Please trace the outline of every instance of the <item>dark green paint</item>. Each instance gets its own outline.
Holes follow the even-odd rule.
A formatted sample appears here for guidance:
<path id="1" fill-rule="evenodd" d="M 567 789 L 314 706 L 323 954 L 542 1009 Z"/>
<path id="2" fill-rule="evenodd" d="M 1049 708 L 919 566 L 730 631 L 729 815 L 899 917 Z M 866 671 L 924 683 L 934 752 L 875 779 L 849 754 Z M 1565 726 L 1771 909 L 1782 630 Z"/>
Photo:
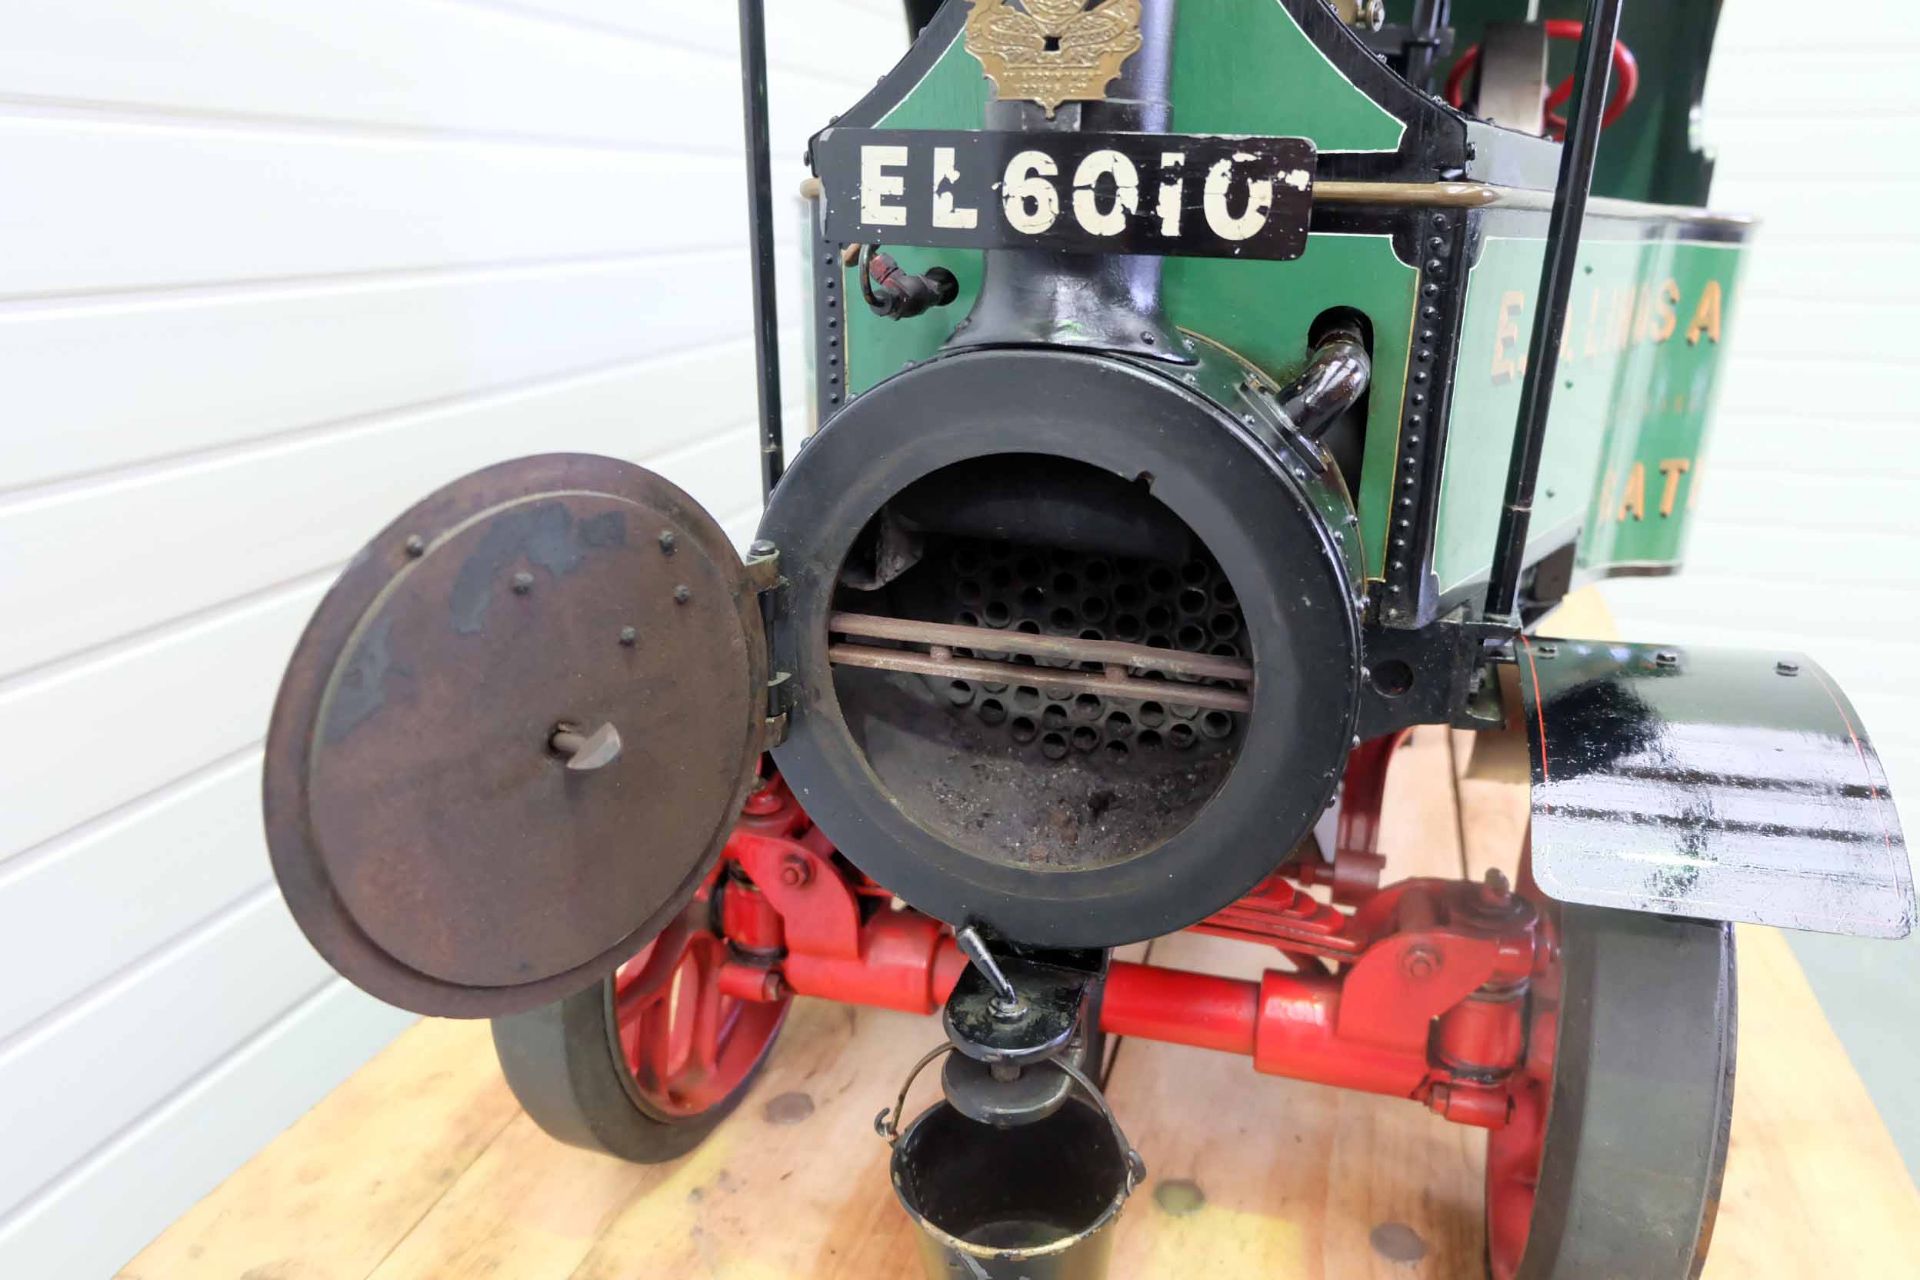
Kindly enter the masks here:
<path id="1" fill-rule="evenodd" d="M 1644 241 L 1588 240 L 1581 248 L 1531 526 L 1536 546 L 1580 528 L 1579 567 L 1593 572 L 1620 565 L 1665 566 L 1680 560 L 1702 449 L 1718 387 L 1744 246 L 1680 241 L 1675 234 Z M 1517 359 L 1530 333 L 1544 241 L 1493 236 L 1471 274 L 1451 414 L 1434 565 L 1443 592 L 1484 576 L 1490 563 L 1521 388 Z M 1688 339 L 1710 281 L 1720 285 L 1720 342 L 1704 328 Z M 1660 465 L 1684 459 L 1688 470 L 1676 475 L 1671 511 L 1661 513 L 1669 478 Z M 1642 498 L 1637 511 L 1624 502 L 1635 465 L 1641 466 Z M 1662 305 L 1661 292 L 1670 280 L 1679 299 Z M 1659 341 L 1670 315 L 1672 332 Z"/>
<path id="2" fill-rule="evenodd" d="M 1681 509 L 1668 518 L 1657 515 L 1665 479 L 1656 468 L 1667 457 L 1697 458 L 1716 370 L 1716 348 L 1688 348 L 1680 341 L 1570 364 L 1556 402 L 1533 529 L 1541 535 L 1583 526 L 1582 563 L 1591 568 L 1626 562 L 1667 563 L 1678 557 L 1692 475 L 1682 479 Z M 1397 259 L 1386 237 L 1318 234 L 1294 262 L 1168 259 L 1164 301 L 1175 324 L 1227 346 L 1277 380 L 1291 378 L 1303 361 L 1313 319 L 1334 305 L 1360 308 L 1373 323 L 1375 364 L 1363 473 L 1356 490 L 1368 576 L 1381 576 L 1418 284 L 1415 270 Z M 1277 0 L 1207 0 L 1183 7 L 1175 46 L 1175 128 L 1182 132 L 1309 136 L 1322 151 L 1392 149 L 1403 126 L 1338 73 Z M 1538 283 L 1540 240 L 1491 240 L 1472 277 L 1439 519 L 1436 570 L 1445 589 L 1486 573 L 1517 405 L 1518 380 L 1495 386 L 1488 373 L 1504 293 L 1531 293 Z M 909 321 L 880 320 L 860 305 L 857 275 L 845 275 L 848 388 L 856 395 L 939 350 L 977 298 L 984 259 L 974 250 L 891 249 L 909 271 L 943 264 L 960 280 L 960 297 L 949 307 Z M 1662 45 L 1654 34 L 1640 37 L 1650 73 L 1639 128 L 1623 128 L 1601 160 L 1608 194 L 1663 194 L 1649 173 L 1676 154 L 1668 118 L 1688 92 L 1677 68 L 1711 23 L 1690 13 L 1686 30 Z M 1706 274 L 1720 270 L 1729 317 L 1739 249 L 1668 241 L 1591 243 L 1581 261 L 1607 282 L 1656 285 L 1673 274 L 1691 307 Z M 956 39 L 904 99 L 878 123 L 888 128 L 979 129 L 990 90 L 977 63 Z M 1636 458 L 1648 466 L 1648 515 L 1624 526 L 1593 519 L 1605 475 L 1622 485 Z M 1457 0 L 1456 17 L 1472 39 L 1487 17 L 1508 17 L 1497 0 Z M 1672 413 L 1670 396 L 1678 387 L 1696 388 L 1684 412 Z M 1697 166 L 1674 179 L 1691 199 Z M 1589 295 L 1576 289 L 1575 334 Z"/>
<path id="3" fill-rule="evenodd" d="M 1314 318 L 1332 306 L 1351 306 L 1368 314 L 1375 333 L 1375 383 L 1370 398 L 1366 478 L 1357 493 L 1369 574 L 1378 575 L 1417 283 L 1415 271 L 1397 259 L 1386 236 L 1316 236 L 1293 263 L 1170 258 L 1165 273 L 1166 310 L 1177 325 L 1221 342 L 1280 382 L 1291 377 L 1305 360 L 1307 332 Z M 1389 150 L 1397 146 L 1403 126 L 1339 73 L 1276 0 L 1209 0 L 1184 7 L 1175 44 L 1176 131 L 1310 137 L 1321 150 Z M 970 250 L 889 249 L 909 271 L 941 264 L 954 272 L 962 290 L 953 306 L 900 323 L 875 317 L 860 304 L 857 274 L 845 273 L 848 385 L 858 395 L 941 348 L 978 295 L 983 255 Z M 989 87 L 976 61 L 956 39 L 905 99 L 879 122 L 886 128 L 981 129 Z"/>

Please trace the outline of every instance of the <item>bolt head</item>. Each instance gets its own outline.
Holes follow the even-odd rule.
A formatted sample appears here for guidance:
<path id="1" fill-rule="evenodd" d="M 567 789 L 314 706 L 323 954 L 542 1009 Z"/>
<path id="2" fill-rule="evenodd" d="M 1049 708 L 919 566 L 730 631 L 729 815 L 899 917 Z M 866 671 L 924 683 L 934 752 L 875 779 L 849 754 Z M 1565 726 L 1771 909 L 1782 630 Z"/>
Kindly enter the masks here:
<path id="1" fill-rule="evenodd" d="M 534 584 L 534 579 L 532 573 L 521 571 L 514 574 L 511 582 L 512 590 L 518 594 L 526 594 L 530 592 Z"/>
<path id="2" fill-rule="evenodd" d="M 421 535 L 415 534 L 407 537 L 404 544 L 405 553 L 412 558 L 417 558 L 425 554 L 426 546 L 426 541 Z"/>
<path id="3" fill-rule="evenodd" d="M 663 554 L 672 555 L 676 549 L 677 541 L 676 535 L 671 530 L 663 530 L 658 537 L 658 544 Z"/>
<path id="4" fill-rule="evenodd" d="M 1783 660 L 1776 663 L 1776 673 L 1783 676 L 1797 676 L 1800 670 L 1800 665 L 1795 662 Z"/>
<path id="5" fill-rule="evenodd" d="M 673 593 L 674 603 L 684 605 L 690 602 L 692 595 L 690 588 L 684 584 L 677 585 Z"/>
<path id="6" fill-rule="evenodd" d="M 1416 981 L 1423 981 L 1429 978 L 1441 968 L 1441 956 L 1431 948 L 1424 946 L 1415 946 L 1407 951 L 1403 957 L 1403 970 L 1408 977 Z"/>
<path id="7" fill-rule="evenodd" d="M 619 633 L 619 642 L 622 646 L 631 647 L 637 645 L 637 629 L 632 626 L 624 626 Z"/>

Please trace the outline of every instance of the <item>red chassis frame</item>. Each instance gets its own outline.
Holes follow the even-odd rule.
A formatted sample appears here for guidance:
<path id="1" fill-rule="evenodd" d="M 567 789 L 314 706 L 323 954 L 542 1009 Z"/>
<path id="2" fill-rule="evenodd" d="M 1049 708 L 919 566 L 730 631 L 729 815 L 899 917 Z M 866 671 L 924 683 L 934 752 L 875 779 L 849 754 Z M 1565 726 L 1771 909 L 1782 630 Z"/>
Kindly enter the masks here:
<path id="1" fill-rule="evenodd" d="M 1259 1072 L 1417 1100 L 1449 1120 L 1490 1130 L 1486 1169 L 1488 1256 L 1493 1280 L 1512 1280 L 1524 1249 L 1533 1211 L 1553 1069 L 1559 977 L 1553 922 L 1494 871 L 1483 884 L 1426 877 L 1380 887 L 1383 860 L 1375 850 L 1387 767 L 1404 734 L 1366 742 L 1349 757 L 1334 859 L 1285 864 L 1246 896 L 1192 929 L 1274 947 L 1291 962 L 1253 982 L 1130 962 L 1111 963 L 1100 1008 L 1106 1032 L 1248 1055 Z M 742 1087 L 771 1040 L 793 994 L 922 1014 L 939 1010 L 966 963 L 946 925 L 894 902 L 893 895 L 843 861 L 775 776 L 750 795 L 722 858 L 685 914 L 617 972 L 612 996 L 622 1052 L 649 1107 L 673 1116 L 697 1115 Z M 1303 891 L 1326 885 L 1331 904 Z"/>
<path id="2" fill-rule="evenodd" d="M 1525 1109 L 1542 1064 L 1526 1062 L 1525 994 L 1552 956 L 1533 907 L 1494 872 L 1484 884 L 1425 878 L 1378 887 L 1382 861 L 1374 849 L 1386 769 L 1398 739 L 1390 736 L 1361 746 L 1350 761 L 1333 862 L 1285 866 L 1235 904 L 1193 927 L 1196 931 L 1271 945 L 1292 961 L 1291 970 L 1269 969 L 1258 983 L 1117 960 L 1110 966 L 1100 1010 L 1106 1032 L 1248 1055 L 1259 1072 L 1412 1099 L 1453 1121 L 1498 1130 Z M 923 1014 L 939 1009 L 966 962 L 945 925 L 910 909 L 894 909 L 891 894 L 841 861 L 778 777 L 751 795 L 706 897 L 718 899 L 717 926 L 732 952 L 719 966 L 717 990 L 737 1001 L 772 1003 L 794 994 Z M 1316 899 L 1297 885 L 1326 883 L 1345 911 Z"/>

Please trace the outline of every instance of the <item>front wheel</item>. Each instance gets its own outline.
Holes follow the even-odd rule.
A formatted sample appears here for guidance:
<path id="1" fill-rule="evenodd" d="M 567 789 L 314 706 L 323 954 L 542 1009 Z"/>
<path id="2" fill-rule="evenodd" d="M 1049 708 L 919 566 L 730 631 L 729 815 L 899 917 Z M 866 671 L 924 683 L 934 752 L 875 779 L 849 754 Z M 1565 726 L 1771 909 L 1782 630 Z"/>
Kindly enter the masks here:
<path id="1" fill-rule="evenodd" d="M 1731 1119 L 1736 1033 L 1734 942 L 1729 924 L 1559 904 L 1542 921 L 1557 942 L 1558 960 L 1536 981 L 1530 999 L 1527 1074 L 1510 1125 L 1489 1135 L 1486 1204 L 1489 1270 L 1494 1280 L 1587 1280 L 1628 1275 L 1646 1280 L 1692 1280 L 1703 1266 L 1716 1215 Z"/>
<path id="2" fill-rule="evenodd" d="M 698 901 L 641 952 L 605 980 L 573 996 L 529 1012 L 491 1021 L 497 1057 L 517 1101 L 546 1133 L 569 1144 L 640 1163 L 668 1162 L 694 1149 L 741 1101 L 761 1067 L 782 1025 L 790 999 L 768 1002 L 738 1000 L 720 990 L 719 972 L 728 955 L 727 943 L 710 929 L 708 904 Z"/>

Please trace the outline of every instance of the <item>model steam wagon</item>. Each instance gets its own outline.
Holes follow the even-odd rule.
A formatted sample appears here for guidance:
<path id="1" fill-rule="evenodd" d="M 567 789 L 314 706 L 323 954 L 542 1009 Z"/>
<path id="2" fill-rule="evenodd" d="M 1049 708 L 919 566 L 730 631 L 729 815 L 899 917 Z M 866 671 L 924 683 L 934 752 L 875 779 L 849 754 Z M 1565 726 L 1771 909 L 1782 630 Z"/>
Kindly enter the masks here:
<path id="1" fill-rule="evenodd" d="M 1106 1035 L 1142 1036 L 1249 1055 L 1255 1070 L 1403 1097 L 1489 1133 L 1486 1240 L 1493 1276 L 1690 1276 L 1705 1255 L 1726 1146 L 1734 1051 L 1732 921 L 1899 937 L 1914 915 L 1905 847 L 1875 754 L 1851 706 L 1813 660 L 1793 654 L 1554 642 L 1532 628 L 1574 583 L 1679 565 L 1750 227 L 1703 209 L 1711 166 L 1688 143 L 1718 5 L 1547 4 L 1543 22 L 1486 0 L 1367 0 L 968 0 L 908 6 L 917 36 L 907 57 L 811 142 L 806 283 L 817 428 L 789 458 L 779 424 L 760 3 L 743 3 L 768 508 L 744 563 L 708 514 L 659 476 L 616 459 L 553 454 L 495 466 L 443 488 L 380 532 L 323 601 L 292 662 L 273 718 L 265 794 L 273 858 L 290 906 L 320 952 L 367 991 L 415 1011 L 493 1018 L 502 1065 L 528 1111 L 558 1139 L 648 1162 L 691 1150 L 743 1095 L 797 994 L 944 1016 L 943 1102 L 895 1137 L 894 1178 L 938 1275 L 1092 1275 L 1139 1163 L 1089 1082 Z M 1533 768 L 1531 848 L 1519 882 L 1381 881 L 1373 840 L 1386 762 L 1405 730 L 1423 724 L 1525 732 Z M 1254 984 L 1112 960 L 1112 947 L 1189 927 L 1275 948 L 1285 960 Z"/>

